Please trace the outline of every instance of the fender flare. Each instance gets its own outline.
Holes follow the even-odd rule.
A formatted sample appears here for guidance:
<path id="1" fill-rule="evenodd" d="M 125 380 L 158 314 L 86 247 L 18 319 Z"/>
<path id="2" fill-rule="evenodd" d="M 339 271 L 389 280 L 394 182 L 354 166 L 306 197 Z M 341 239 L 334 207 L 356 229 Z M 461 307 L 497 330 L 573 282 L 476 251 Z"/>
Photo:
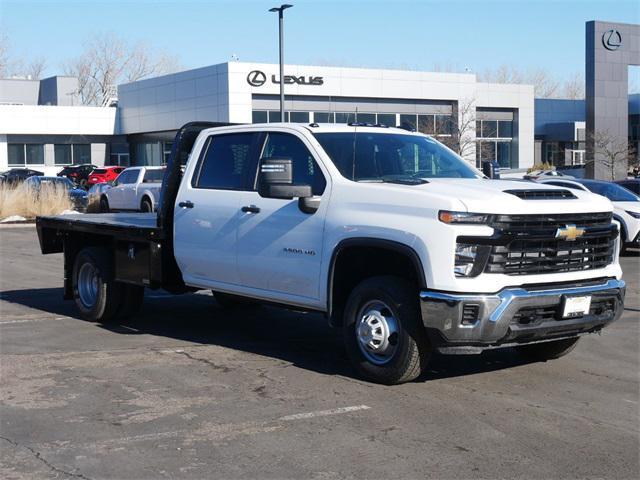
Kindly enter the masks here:
<path id="1" fill-rule="evenodd" d="M 625 221 L 618 215 L 614 213 L 612 216 L 613 220 L 616 220 L 620 225 L 620 236 L 621 246 L 628 242 L 627 241 L 626 236 L 628 235 Z"/>
<path id="2" fill-rule="evenodd" d="M 338 256 L 344 249 L 356 246 L 365 247 L 375 247 L 390 250 L 406 256 L 410 260 L 418 274 L 421 289 L 427 285 L 424 268 L 421 260 L 415 249 L 403 243 L 386 239 L 371 237 L 352 237 L 340 241 L 333 249 L 329 266 L 327 282 L 327 316 L 331 318 L 333 307 L 333 288 L 334 284 L 335 268 Z"/>

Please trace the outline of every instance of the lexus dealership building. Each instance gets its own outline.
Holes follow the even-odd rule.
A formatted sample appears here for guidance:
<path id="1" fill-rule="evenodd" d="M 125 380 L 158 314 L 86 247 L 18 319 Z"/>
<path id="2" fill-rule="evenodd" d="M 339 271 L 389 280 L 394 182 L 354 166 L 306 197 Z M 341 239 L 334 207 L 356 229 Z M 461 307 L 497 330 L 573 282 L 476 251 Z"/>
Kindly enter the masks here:
<path id="1" fill-rule="evenodd" d="M 482 83 L 472 74 L 290 65 L 285 66 L 285 121 L 305 123 L 338 123 L 361 122 L 411 128 L 449 143 L 457 129 L 465 144 L 464 157 L 477 166 L 484 160 L 496 160 L 502 168 L 522 171 L 543 160 L 551 160 L 555 165 L 581 164 L 590 153 L 586 133 L 592 125 L 614 128 L 616 134 L 627 136 L 629 118 L 637 112 L 627 106 L 627 65 L 638 63 L 638 26 L 588 21 L 586 31 L 586 100 L 554 102 L 534 100 L 534 89 L 531 85 Z M 160 165 L 166 161 L 175 132 L 185 123 L 197 120 L 236 123 L 280 122 L 278 65 L 241 62 L 228 62 L 118 86 L 117 106 L 93 107 L 77 106 L 72 78 L 56 77 L 40 81 L 0 80 L 0 171 L 24 165 L 52 174 L 68 163 L 92 162 L 97 165 Z"/>

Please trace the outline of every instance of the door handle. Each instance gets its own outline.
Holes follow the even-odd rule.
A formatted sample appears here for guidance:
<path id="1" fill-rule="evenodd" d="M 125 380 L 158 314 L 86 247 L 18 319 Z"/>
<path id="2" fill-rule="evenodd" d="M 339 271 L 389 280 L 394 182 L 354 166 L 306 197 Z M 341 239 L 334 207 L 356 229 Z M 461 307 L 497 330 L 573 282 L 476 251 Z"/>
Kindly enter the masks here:
<path id="1" fill-rule="evenodd" d="M 242 212 L 249 213 L 258 213 L 260 212 L 260 208 L 254 205 L 249 205 L 251 206 L 244 206 L 241 208 Z"/>
<path id="2" fill-rule="evenodd" d="M 194 203 L 189 200 L 178 203 L 180 204 L 177 205 L 182 208 L 192 208 L 194 207 Z"/>

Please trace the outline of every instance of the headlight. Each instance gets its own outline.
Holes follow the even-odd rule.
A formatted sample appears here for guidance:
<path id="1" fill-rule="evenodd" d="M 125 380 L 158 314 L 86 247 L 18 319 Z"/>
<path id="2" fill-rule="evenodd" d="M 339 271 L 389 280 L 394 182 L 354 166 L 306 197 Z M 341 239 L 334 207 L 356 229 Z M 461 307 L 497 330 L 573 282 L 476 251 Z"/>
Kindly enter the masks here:
<path id="1" fill-rule="evenodd" d="M 636 212 L 626 211 L 625 212 L 635 218 L 640 219 L 640 213 Z"/>
<path id="2" fill-rule="evenodd" d="M 478 249 L 478 245 L 456 244 L 455 257 L 454 272 L 456 276 L 469 276 L 473 269 L 476 260 Z"/>
<path id="3" fill-rule="evenodd" d="M 488 224 L 491 216 L 487 214 L 483 214 L 464 212 L 440 211 L 439 214 L 439 220 L 444 223 L 451 224 Z"/>

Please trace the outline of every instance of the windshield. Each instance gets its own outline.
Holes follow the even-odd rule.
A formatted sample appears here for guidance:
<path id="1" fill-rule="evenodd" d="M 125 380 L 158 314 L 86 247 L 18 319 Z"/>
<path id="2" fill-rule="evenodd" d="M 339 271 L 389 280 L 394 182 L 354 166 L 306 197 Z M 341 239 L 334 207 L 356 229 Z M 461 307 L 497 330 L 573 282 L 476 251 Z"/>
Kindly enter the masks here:
<path id="1" fill-rule="evenodd" d="M 314 135 L 344 177 L 356 181 L 374 181 L 417 180 L 428 178 L 482 178 L 482 174 L 473 168 L 462 159 L 431 138 L 424 136 L 400 134 L 359 132 L 342 132 L 338 133 L 318 133 Z"/>
<path id="2" fill-rule="evenodd" d="M 610 201 L 629 202 L 636 202 L 640 201 L 640 198 L 628 190 L 614 183 L 586 182 L 584 184 L 591 192 L 607 197 Z"/>

